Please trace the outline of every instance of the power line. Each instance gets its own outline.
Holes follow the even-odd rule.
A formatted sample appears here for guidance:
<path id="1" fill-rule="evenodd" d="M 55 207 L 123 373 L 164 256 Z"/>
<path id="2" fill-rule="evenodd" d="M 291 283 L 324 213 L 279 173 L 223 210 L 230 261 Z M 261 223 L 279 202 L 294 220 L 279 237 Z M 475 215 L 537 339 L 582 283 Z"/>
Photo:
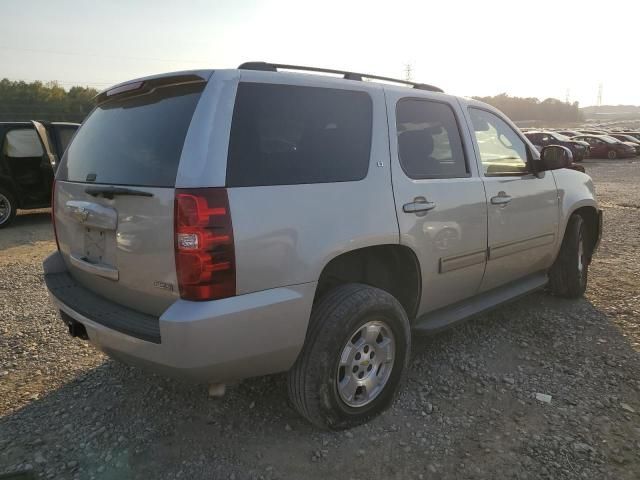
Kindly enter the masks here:
<path id="1" fill-rule="evenodd" d="M 150 57 L 124 56 L 74 52 L 66 52 L 51 50 L 28 48 L 19 48 L 0 45 L 0 49 L 13 51 L 33 53 L 53 55 L 74 56 L 91 57 L 103 59 L 107 58 L 116 59 L 136 60 L 137 61 L 151 61 L 171 63 L 196 64 L 208 63 L 202 60 L 169 59 L 164 58 Z"/>
<path id="2" fill-rule="evenodd" d="M 82 86 L 90 85 L 109 86 L 119 83 L 119 81 L 105 82 L 101 81 L 71 80 L 62 81 L 58 80 L 51 80 L 33 79 L 21 78 L 15 79 L 4 77 L 8 80 L 14 82 L 20 82 L 22 81 L 28 83 L 36 82 L 40 82 L 44 84 L 53 83 L 61 85 Z"/>
<path id="3" fill-rule="evenodd" d="M 406 64 L 405 69 L 405 80 L 410 81 L 412 80 L 412 68 L 411 64 Z"/>

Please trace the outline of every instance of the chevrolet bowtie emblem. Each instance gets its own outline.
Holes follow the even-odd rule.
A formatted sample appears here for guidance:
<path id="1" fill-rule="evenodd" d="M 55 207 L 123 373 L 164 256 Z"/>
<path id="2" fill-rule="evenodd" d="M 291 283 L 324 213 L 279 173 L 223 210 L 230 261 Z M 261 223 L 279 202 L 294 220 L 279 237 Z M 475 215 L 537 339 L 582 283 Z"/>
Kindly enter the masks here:
<path id="1" fill-rule="evenodd" d="M 80 222 L 85 223 L 88 218 L 90 214 L 90 211 L 83 207 L 81 207 L 74 210 L 74 215 L 76 219 Z"/>

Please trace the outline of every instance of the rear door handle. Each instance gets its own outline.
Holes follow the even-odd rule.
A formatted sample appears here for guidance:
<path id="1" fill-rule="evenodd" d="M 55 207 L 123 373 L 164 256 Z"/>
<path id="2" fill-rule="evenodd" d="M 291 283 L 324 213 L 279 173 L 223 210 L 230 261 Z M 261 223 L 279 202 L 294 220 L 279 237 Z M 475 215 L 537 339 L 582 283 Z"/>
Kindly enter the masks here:
<path id="1" fill-rule="evenodd" d="M 432 202 L 428 202 L 424 197 L 417 197 L 414 202 L 408 203 L 403 205 L 403 211 L 406 213 L 417 213 L 415 214 L 425 213 L 435 208 L 436 204 Z"/>
<path id="2" fill-rule="evenodd" d="M 491 203 L 495 205 L 505 205 L 512 201 L 512 197 L 508 195 L 503 191 L 501 191 L 495 196 L 490 199 Z"/>

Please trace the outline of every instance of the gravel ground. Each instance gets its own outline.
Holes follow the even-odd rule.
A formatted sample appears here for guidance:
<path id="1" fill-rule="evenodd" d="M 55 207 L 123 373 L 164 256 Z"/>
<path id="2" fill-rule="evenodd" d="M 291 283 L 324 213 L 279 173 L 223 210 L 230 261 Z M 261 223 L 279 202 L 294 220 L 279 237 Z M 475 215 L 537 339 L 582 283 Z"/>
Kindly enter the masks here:
<path id="1" fill-rule="evenodd" d="M 592 264 L 589 289 L 584 300 L 566 301 L 539 292 L 444 333 L 415 342 L 409 377 L 394 407 L 370 424 L 342 433 L 321 432 L 309 426 L 288 406 L 283 375 L 248 380 L 233 388 L 221 401 L 208 398 L 205 386 L 184 384 L 113 362 L 86 343 L 67 336 L 44 291 L 40 262 L 54 248 L 47 213 L 25 214 L 0 237 L 0 472 L 29 471 L 42 478 L 123 479 L 295 479 L 306 478 L 473 479 L 477 478 L 640 479 L 640 161 L 611 162 L 586 162 L 587 171 L 594 177 L 605 213 L 605 233 L 597 259 Z M 536 393 L 551 395 L 550 404 L 536 399 Z"/>

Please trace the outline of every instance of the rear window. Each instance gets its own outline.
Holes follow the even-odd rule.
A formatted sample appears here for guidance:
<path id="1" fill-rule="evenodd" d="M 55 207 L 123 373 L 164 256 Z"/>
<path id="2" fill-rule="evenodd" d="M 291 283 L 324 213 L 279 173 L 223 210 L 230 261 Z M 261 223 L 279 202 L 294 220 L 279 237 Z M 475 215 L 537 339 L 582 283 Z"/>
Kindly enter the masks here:
<path id="1" fill-rule="evenodd" d="M 173 187 L 186 134 L 197 103 L 205 83 L 199 83 L 157 88 L 148 93 L 121 99 L 116 98 L 99 106 L 92 112 L 78 131 L 66 152 L 60 169 L 58 179 L 79 182 L 160 187 Z"/>
<path id="2" fill-rule="evenodd" d="M 231 129 L 227 167 L 227 185 L 232 187 L 247 186 L 297 184 L 354 181 L 363 179 L 367 174 L 371 147 L 372 103 L 370 96 L 366 92 L 323 88 L 241 82 L 238 88 Z"/>

